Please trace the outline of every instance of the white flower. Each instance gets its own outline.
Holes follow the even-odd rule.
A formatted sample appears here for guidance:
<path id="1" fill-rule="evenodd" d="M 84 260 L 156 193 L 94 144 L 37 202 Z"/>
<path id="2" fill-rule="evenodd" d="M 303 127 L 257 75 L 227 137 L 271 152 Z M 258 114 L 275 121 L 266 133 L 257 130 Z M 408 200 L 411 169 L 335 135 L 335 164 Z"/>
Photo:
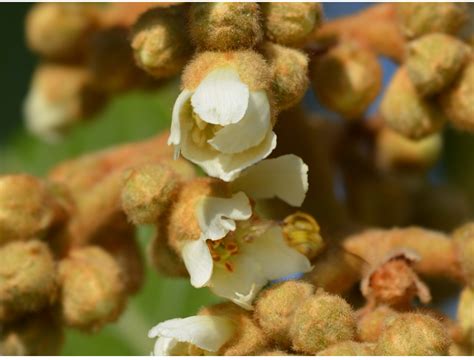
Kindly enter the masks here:
<path id="1" fill-rule="evenodd" d="M 202 234 L 199 239 L 186 242 L 182 250 L 182 257 L 191 278 L 192 285 L 196 287 L 208 286 L 215 293 L 245 308 L 250 308 L 254 297 L 267 282 L 296 273 L 310 271 L 310 264 L 307 258 L 289 246 L 284 237 L 281 227 L 273 223 L 263 222 L 255 224 L 248 220 L 253 216 L 247 194 L 256 199 L 270 198 L 276 196 L 294 206 L 299 206 L 303 201 L 308 187 L 307 178 L 307 167 L 299 157 L 292 155 L 286 155 L 275 159 L 265 160 L 243 172 L 240 178 L 231 184 L 234 191 L 239 191 L 230 198 L 205 197 L 198 202 L 196 214 Z"/>
<path id="2" fill-rule="evenodd" d="M 175 355 L 189 355 L 188 350 L 190 344 L 210 353 L 216 353 L 226 342 L 230 340 L 235 330 L 235 325 L 230 319 L 221 316 L 203 315 L 198 315 L 182 319 L 174 319 L 163 322 L 152 328 L 148 333 L 148 337 L 153 338 L 157 338 L 152 355 L 158 356 Z"/>
<path id="3" fill-rule="evenodd" d="M 231 181 L 237 177 L 242 170 L 256 163 L 270 154 L 276 145 L 276 136 L 272 129 L 270 104 L 266 91 L 250 91 L 247 85 L 242 82 L 237 71 L 230 67 L 222 67 L 211 71 L 194 91 L 184 90 L 179 96 L 174 104 L 170 137 L 168 143 L 175 146 L 176 155 L 182 154 L 187 159 L 201 166 L 208 175 L 219 178 L 225 181 Z"/>

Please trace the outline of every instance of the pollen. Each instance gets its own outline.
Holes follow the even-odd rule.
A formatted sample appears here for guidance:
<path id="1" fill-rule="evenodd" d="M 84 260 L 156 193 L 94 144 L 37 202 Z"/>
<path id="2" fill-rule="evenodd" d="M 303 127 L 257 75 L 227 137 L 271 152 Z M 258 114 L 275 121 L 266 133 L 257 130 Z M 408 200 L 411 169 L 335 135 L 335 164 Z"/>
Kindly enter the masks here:
<path id="1" fill-rule="evenodd" d="M 301 212 L 297 212 L 286 217 L 283 221 L 283 232 L 287 241 L 290 246 L 311 260 L 321 253 L 325 246 L 324 242 L 320 233 L 320 226 L 312 216 L 306 213 Z"/>
<path id="2" fill-rule="evenodd" d="M 234 272 L 235 268 L 233 261 L 233 257 L 239 253 L 239 247 L 237 243 L 231 235 L 223 239 L 214 241 L 208 240 L 207 243 L 209 249 L 213 260 L 215 265 L 224 269 L 230 272 Z"/>

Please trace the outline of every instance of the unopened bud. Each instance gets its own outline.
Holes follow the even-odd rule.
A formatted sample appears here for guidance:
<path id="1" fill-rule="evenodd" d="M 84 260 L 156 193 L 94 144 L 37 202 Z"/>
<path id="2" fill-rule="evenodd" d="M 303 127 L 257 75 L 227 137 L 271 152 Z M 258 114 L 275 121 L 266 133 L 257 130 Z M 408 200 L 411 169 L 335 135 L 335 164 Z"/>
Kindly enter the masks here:
<path id="1" fill-rule="evenodd" d="M 58 286 L 56 267 L 53 257 L 46 244 L 37 240 L 29 241 L 18 241 L 7 244 L 0 248 L 0 291 L 0 322 L 15 319 L 24 314 L 37 311 L 53 303 L 56 298 Z"/>
<path id="2" fill-rule="evenodd" d="M 453 85 L 442 93 L 440 97 L 442 109 L 446 114 L 451 124 L 456 128 L 473 133 L 474 131 L 474 72 L 474 60 L 472 59 L 465 66 L 461 73 L 455 81 Z"/>
<path id="3" fill-rule="evenodd" d="M 375 53 L 361 46 L 355 42 L 344 41 L 330 50 L 327 54 L 315 58 L 312 64 L 310 72 L 313 87 L 318 97 L 322 103 L 330 109 L 340 114 L 345 118 L 350 119 L 356 119 L 361 117 L 378 94 L 381 88 L 382 82 L 382 70 Z"/>
<path id="4" fill-rule="evenodd" d="M 262 8 L 266 35 L 271 41 L 284 45 L 294 47 L 303 45 L 308 38 L 313 32 L 322 23 L 322 8 L 320 4 L 311 2 L 306 3 L 302 2 L 285 3 L 271 2 L 266 2 L 261 4 Z"/>
<path id="5" fill-rule="evenodd" d="M 291 356 L 291 354 L 282 350 L 270 350 L 257 354 L 257 356 Z"/>
<path id="6" fill-rule="evenodd" d="M 359 340 L 366 342 L 376 342 L 381 334 L 389 323 L 399 314 L 387 305 L 382 305 L 375 308 L 375 309 L 364 314 L 359 318 L 357 326 L 357 336 Z"/>
<path id="7" fill-rule="evenodd" d="M 467 18 L 467 8 L 466 4 L 453 2 L 425 3 L 408 2 L 397 4 L 398 20 L 405 36 L 409 38 L 414 38 L 428 33 L 439 32 L 454 34 L 461 28 Z"/>
<path id="8" fill-rule="evenodd" d="M 382 333 L 378 340 L 376 348 L 376 354 L 384 356 L 439 356 L 446 355 L 450 342 L 447 331 L 442 324 L 431 316 L 413 313 L 404 313 L 395 318 Z"/>
<path id="9" fill-rule="evenodd" d="M 173 76 L 179 73 L 191 56 L 192 49 L 189 43 L 186 30 L 186 18 L 183 6 L 176 5 L 168 7 L 162 7 L 154 8 L 142 14 L 132 29 L 132 39 L 131 43 L 137 65 L 155 78 L 165 78 Z"/>
<path id="10" fill-rule="evenodd" d="M 190 25 L 189 30 L 193 42 L 199 49 L 206 50 L 211 50 L 224 51 L 254 47 L 262 39 L 262 31 L 260 23 L 260 15 L 259 6 L 255 3 L 251 2 L 245 3 L 219 2 L 215 3 L 197 3 L 191 5 L 190 14 Z"/>
<path id="11" fill-rule="evenodd" d="M 444 116 L 434 101 L 421 98 L 414 86 L 407 73 L 406 68 L 402 67 L 396 72 L 386 90 L 381 105 L 381 113 L 386 124 L 394 130 L 409 138 L 418 139 L 425 137 L 436 132 L 442 127 L 446 120 Z"/>
<path id="12" fill-rule="evenodd" d="M 461 292 L 457 312 L 457 319 L 461 328 L 463 339 L 474 351 L 474 289 L 467 287 Z"/>
<path id="13" fill-rule="evenodd" d="M 263 47 L 263 52 L 265 57 L 271 66 L 272 76 L 272 83 L 271 87 L 275 102 L 279 110 L 283 110 L 292 107 L 301 101 L 307 89 L 309 83 L 308 74 L 308 57 L 302 51 L 286 47 L 269 42 L 266 42 Z"/>
<path id="14" fill-rule="evenodd" d="M 474 222 L 470 222 L 456 229 L 454 233 L 452 238 L 454 243 L 455 252 L 457 256 L 458 262 L 459 262 L 466 282 L 470 287 L 474 288 Z"/>
<path id="15" fill-rule="evenodd" d="M 302 303 L 312 296 L 314 292 L 313 286 L 307 283 L 295 281 L 287 281 L 270 288 L 261 293 L 256 303 L 254 315 L 258 323 L 268 337 L 277 343 L 288 348 L 291 344 L 289 337 L 289 332 L 290 326 L 293 320 L 294 313 Z"/>
<path id="16" fill-rule="evenodd" d="M 187 276 L 188 273 L 182 260 L 172 248 L 167 243 L 168 239 L 166 232 L 166 227 L 162 224 L 158 224 L 156 228 L 156 232 L 150 244 L 148 252 L 151 263 L 160 274 L 173 277 L 180 277 Z"/>
<path id="17" fill-rule="evenodd" d="M 429 96 L 438 93 L 448 86 L 455 78 L 465 63 L 469 53 L 469 47 L 461 41 L 452 36 L 440 33 L 431 33 L 423 36 L 409 43 L 406 64 L 407 71 L 410 78 L 418 93 L 422 96 Z"/>
<path id="18" fill-rule="evenodd" d="M 355 335 L 356 324 L 355 317 L 350 305 L 340 297 L 335 295 L 331 295 L 322 291 L 318 291 L 314 296 L 307 300 L 296 309 L 290 329 L 290 336 L 293 350 L 307 354 L 315 354 L 334 344 L 353 339 Z"/>
<path id="19" fill-rule="evenodd" d="M 320 233 L 320 229 L 319 225 L 311 215 L 301 212 L 297 212 L 286 217 L 283 221 L 283 232 L 287 241 L 290 246 L 311 260 L 317 257 L 325 248 L 325 243 Z"/>
<path id="20" fill-rule="evenodd" d="M 114 321 L 123 309 L 125 302 L 125 287 L 119 266 L 112 256 L 99 247 L 89 246 L 71 251 L 69 256 L 61 261 L 59 267 L 60 280 L 62 287 L 62 297 L 61 302 L 64 322 L 69 326 L 87 330 L 96 330 L 108 322 Z"/>
<path id="21" fill-rule="evenodd" d="M 366 343 L 360 343 L 353 341 L 345 341 L 333 345 L 321 351 L 316 354 L 318 356 L 374 356 L 374 345 Z"/>

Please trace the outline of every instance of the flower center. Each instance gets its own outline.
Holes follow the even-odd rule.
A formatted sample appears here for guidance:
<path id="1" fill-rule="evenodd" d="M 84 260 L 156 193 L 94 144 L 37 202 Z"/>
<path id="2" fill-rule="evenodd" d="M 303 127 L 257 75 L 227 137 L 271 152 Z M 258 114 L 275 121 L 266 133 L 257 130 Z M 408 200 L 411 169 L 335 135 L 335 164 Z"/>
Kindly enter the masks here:
<path id="1" fill-rule="evenodd" d="M 210 124 L 204 121 L 193 111 L 192 116 L 194 123 L 191 132 L 191 138 L 195 144 L 201 147 L 206 145 L 208 140 L 212 139 L 219 130 L 224 127 L 219 125 Z"/>
<path id="2" fill-rule="evenodd" d="M 207 240 L 207 245 L 210 251 L 213 260 L 215 265 L 219 267 L 223 268 L 230 272 L 233 272 L 235 268 L 232 259 L 233 256 L 239 253 L 239 247 L 233 236 L 229 235 L 222 239 L 214 241 L 211 240 Z"/>
<path id="3" fill-rule="evenodd" d="M 285 218 L 283 222 L 283 232 L 287 241 L 290 246 L 311 260 L 315 258 L 324 249 L 325 245 L 320 233 L 320 227 L 314 218 L 308 214 L 301 212 L 297 212 Z"/>

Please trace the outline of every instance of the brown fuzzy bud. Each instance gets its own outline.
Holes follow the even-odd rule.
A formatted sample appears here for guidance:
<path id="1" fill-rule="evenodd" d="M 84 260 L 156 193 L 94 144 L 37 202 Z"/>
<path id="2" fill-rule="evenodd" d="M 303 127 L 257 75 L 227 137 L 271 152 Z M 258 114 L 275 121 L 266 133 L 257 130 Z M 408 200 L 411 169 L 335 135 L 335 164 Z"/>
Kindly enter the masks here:
<path id="1" fill-rule="evenodd" d="M 465 66 L 452 87 L 443 92 L 440 97 L 442 108 L 445 112 L 451 124 L 456 128 L 473 133 L 474 131 L 474 72 L 474 60 L 472 59 Z"/>
<path id="2" fill-rule="evenodd" d="M 87 330 L 96 330 L 107 323 L 115 320 L 123 309 L 125 302 L 125 286 L 119 266 L 112 256 L 99 247 L 91 246 L 73 250 L 68 257 L 61 261 L 59 267 L 60 281 L 62 285 L 62 297 L 61 302 L 64 322 L 69 326 Z"/>
<path id="3" fill-rule="evenodd" d="M 453 81 L 463 66 L 469 54 L 469 47 L 455 37 L 440 33 L 431 33 L 423 36 L 411 42 L 408 47 L 408 52 L 406 60 L 406 67 L 409 76 L 418 93 L 422 96 L 429 96 L 440 92 Z"/>
<path id="4" fill-rule="evenodd" d="M 58 60 L 62 60 L 77 59 L 77 57 L 84 54 L 87 38 L 98 26 L 98 20 L 95 6 L 89 4 L 73 3 L 45 3 L 41 4 L 36 4 L 29 13 L 26 20 L 26 35 L 28 44 L 31 49 L 37 52 L 42 56 Z"/>
<path id="5" fill-rule="evenodd" d="M 354 314 L 349 304 L 338 296 L 329 294 L 319 290 L 315 295 L 299 306 L 295 312 L 292 324 L 289 332 L 293 350 L 309 354 L 315 354 L 334 344 L 348 340 L 352 340 L 355 335 L 356 323 Z"/>
<path id="6" fill-rule="evenodd" d="M 295 281 L 287 281 L 270 288 L 261 293 L 256 303 L 254 315 L 258 323 L 268 337 L 277 343 L 285 347 L 289 347 L 291 345 L 289 337 L 289 332 L 290 326 L 293 320 L 294 313 L 302 303 L 312 296 L 314 292 L 314 287 L 307 283 Z"/>
<path id="7" fill-rule="evenodd" d="M 191 5 L 190 14 L 190 22 L 189 31 L 193 42 L 199 49 L 206 50 L 211 50 L 224 51 L 254 47 L 263 38 L 262 29 L 260 23 L 260 15 L 259 6 L 255 3 L 250 2 L 246 3 L 219 2 L 215 3 L 197 3 Z"/>
<path id="8" fill-rule="evenodd" d="M 356 42 L 343 41 L 332 49 L 326 54 L 315 58 L 311 66 L 310 73 L 313 87 L 318 97 L 322 103 L 330 109 L 340 114 L 345 118 L 349 119 L 353 119 L 361 117 L 378 94 L 381 88 L 382 82 L 382 70 L 375 53 L 363 47 Z"/>
<path id="9" fill-rule="evenodd" d="M 436 32 L 440 32 L 452 34 L 456 33 L 462 26 L 466 19 L 467 8 L 466 4 L 453 2 L 427 3 L 408 2 L 397 4 L 398 18 L 401 28 L 405 36 L 409 38 L 414 38 L 429 33 Z"/>
<path id="10" fill-rule="evenodd" d="M 186 17 L 184 11 L 184 6 L 175 6 L 154 8 L 142 14 L 132 29 L 132 38 L 131 45 L 133 49 L 135 60 L 138 66 L 156 78 L 165 78 L 173 76 L 179 73 L 191 56 L 192 50 L 187 36 L 186 27 Z"/>
<path id="11" fill-rule="evenodd" d="M 257 354 L 257 356 L 290 356 L 292 355 L 282 350 L 269 350 L 261 353 Z"/>
<path id="12" fill-rule="evenodd" d="M 376 342 L 381 334 L 385 328 L 398 314 L 395 310 L 385 305 L 381 305 L 376 308 L 375 309 L 365 313 L 358 319 L 357 330 L 357 337 L 360 341 L 369 342 Z"/>
<path id="13" fill-rule="evenodd" d="M 474 352 L 474 289 L 467 287 L 461 292 L 457 312 L 457 319 L 459 323 L 461 330 L 463 339 L 466 344 L 470 346 Z"/>
<path id="14" fill-rule="evenodd" d="M 450 342 L 447 331 L 441 323 L 430 316 L 413 313 L 406 313 L 400 315 L 393 320 L 382 333 L 378 340 L 376 348 L 376 354 L 386 356 L 439 356 L 446 355 Z"/>
<path id="15" fill-rule="evenodd" d="M 299 211 L 286 217 L 283 221 L 283 226 L 282 228 L 286 239 L 289 245 L 296 250 L 307 257 L 310 261 L 318 256 L 325 249 L 326 245 L 320 233 L 320 226 L 312 216 L 306 213 L 300 212 Z"/>
<path id="16" fill-rule="evenodd" d="M 318 3 L 310 3 L 298 2 L 288 3 L 266 2 L 261 4 L 265 27 L 266 36 L 272 41 L 283 45 L 295 47 L 302 46 L 315 29 L 320 26 L 322 19 L 322 6 Z"/>
<path id="17" fill-rule="evenodd" d="M 6 325 L 0 330 L 0 354 L 4 356 L 32 356 L 36 355 L 47 356 L 59 355 L 64 339 L 64 334 L 62 325 L 59 318 L 56 313 L 48 309 L 37 314 L 29 315 L 17 322 Z"/>
<path id="18" fill-rule="evenodd" d="M 438 160 L 442 150 L 443 144 L 443 139 L 440 133 L 436 133 L 425 137 L 419 140 L 413 140 L 405 137 L 387 127 L 383 127 L 376 135 L 376 158 L 377 166 L 383 170 L 424 170 L 429 168 Z"/>
<path id="19" fill-rule="evenodd" d="M 241 81 L 247 85 L 251 91 L 266 90 L 270 88 L 271 82 L 271 72 L 270 68 L 262 55 L 250 50 L 227 52 L 211 52 L 209 51 L 198 54 L 194 60 L 187 65 L 182 76 L 182 86 L 186 89 L 191 90 L 195 90 L 206 76 L 212 71 L 220 67 L 230 67 L 234 69 L 238 72 Z"/>
<path id="20" fill-rule="evenodd" d="M 374 345 L 366 343 L 360 343 L 353 341 L 345 341 L 333 345 L 329 347 L 324 350 L 317 353 L 316 356 L 374 356 Z"/>
<path id="21" fill-rule="evenodd" d="M 122 206 L 130 221 L 137 225 L 142 224 L 154 224 L 158 219 L 168 208 L 173 198 L 176 197 L 178 189 L 181 185 L 180 179 L 173 170 L 161 165 L 157 164 L 155 165 L 146 165 L 138 168 L 132 169 L 125 174 L 125 183 L 121 194 Z"/>
<path id="22" fill-rule="evenodd" d="M 37 240 L 26 241 L 28 242 L 19 241 L 7 244 L 0 248 L 0 288 L 0 322 L 13 319 L 19 316 L 39 310 L 53 303 L 56 298 L 58 285 L 56 267 L 53 257 L 46 244 Z"/>
<path id="23" fill-rule="evenodd" d="M 470 287 L 474 288 L 474 222 L 470 222 L 462 226 L 455 231 L 453 235 L 453 239 L 455 251 L 459 262 L 466 282 Z"/>
<path id="24" fill-rule="evenodd" d="M 383 97 L 380 110 L 386 124 L 393 129 L 407 137 L 414 139 L 420 139 L 436 132 L 442 127 L 446 119 L 435 102 L 430 100 L 421 98 L 414 86 L 407 73 L 406 68 L 402 67 L 395 73 Z"/>
<path id="25" fill-rule="evenodd" d="M 265 42 L 262 49 L 265 57 L 271 66 L 272 76 L 272 82 L 271 86 L 276 106 L 281 110 L 287 109 L 299 103 L 303 97 L 308 87 L 309 82 L 308 75 L 308 57 L 300 50 L 289 48 L 269 42 Z"/>

